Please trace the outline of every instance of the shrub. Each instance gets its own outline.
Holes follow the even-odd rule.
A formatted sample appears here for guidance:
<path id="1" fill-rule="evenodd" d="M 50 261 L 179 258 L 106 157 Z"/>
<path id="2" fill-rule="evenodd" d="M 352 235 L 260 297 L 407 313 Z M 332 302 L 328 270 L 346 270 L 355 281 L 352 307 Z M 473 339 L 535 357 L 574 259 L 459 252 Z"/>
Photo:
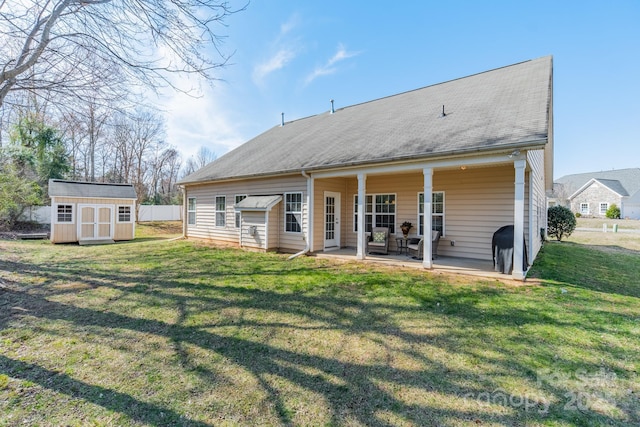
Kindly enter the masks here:
<path id="1" fill-rule="evenodd" d="M 563 206 L 554 206 L 548 209 L 548 227 L 547 234 L 551 237 L 555 237 L 559 242 L 565 236 L 569 237 L 575 229 L 576 225 L 576 218 L 571 210 Z"/>
<path id="2" fill-rule="evenodd" d="M 575 215 L 576 218 L 579 218 L 583 215 L 579 212 L 576 212 Z"/>
<path id="3" fill-rule="evenodd" d="M 621 211 L 620 213 L 620 208 L 615 204 L 611 204 L 609 208 L 607 209 L 606 214 L 605 214 L 607 218 L 612 219 L 620 219 Z"/>

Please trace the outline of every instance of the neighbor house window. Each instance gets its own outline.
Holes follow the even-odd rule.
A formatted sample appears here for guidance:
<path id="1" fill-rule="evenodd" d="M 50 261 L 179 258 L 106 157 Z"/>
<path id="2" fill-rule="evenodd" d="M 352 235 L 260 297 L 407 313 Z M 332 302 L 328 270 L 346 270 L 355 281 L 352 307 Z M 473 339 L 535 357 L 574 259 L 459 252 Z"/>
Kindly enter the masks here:
<path id="1" fill-rule="evenodd" d="M 57 205 L 57 213 L 56 218 L 58 223 L 73 223 L 73 205 L 59 204 L 61 205 Z"/>
<path id="2" fill-rule="evenodd" d="M 432 192 L 432 230 L 439 230 L 441 235 L 444 235 L 444 211 L 445 213 L 444 204 L 445 206 L 444 192 Z M 424 193 L 419 193 L 418 198 L 418 211 L 419 225 L 418 234 L 422 236 L 424 235 Z"/>
<path id="3" fill-rule="evenodd" d="M 298 233 L 302 231 L 302 193 L 285 193 L 285 232 L 296 232 Z"/>
<path id="4" fill-rule="evenodd" d="M 606 215 L 606 213 L 609 208 L 609 203 L 605 202 L 603 202 L 599 204 L 600 210 L 600 214 L 602 215 Z"/>
<path id="5" fill-rule="evenodd" d="M 241 213 L 236 211 L 235 216 L 235 226 L 236 228 L 240 228 L 241 224 Z M 236 205 L 247 197 L 246 193 L 243 195 L 235 195 L 235 205 Z"/>
<path id="6" fill-rule="evenodd" d="M 396 207 L 396 194 L 375 194 L 373 195 L 366 195 L 365 204 L 365 232 L 371 232 L 373 227 L 388 227 L 391 234 L 395 233 Z M 354 231 L 357 231 L 357 207 L 358 199 L 356 194 L 354 197 Z"/>
<path id="7" fill-rule="evenodd" d="M 131 206 L 118 206 L 118 222 L 122 223 L 123 222 L 131 222 Z"/>
<path id="8" fill-rule="evenodd" d="M 580 206 L 580 213 L 583 214 L 589 214 L 589 204 L 587 203 L 581 203 Z"/>
<path id="9" fill-rule="evenodd" d="M 191 225 L 195 225 L 196 223 L 196 199 L 197 198 L 193 197 L 192 198 L 188 198 L 187 215 L 188 213 L 188 224 Z"/>
<path id="10" fill-rule="evenodd" d="M 216 196 L 215 217 L 215 227 L 224 227 L 226 224 L 226 196 Z"/>

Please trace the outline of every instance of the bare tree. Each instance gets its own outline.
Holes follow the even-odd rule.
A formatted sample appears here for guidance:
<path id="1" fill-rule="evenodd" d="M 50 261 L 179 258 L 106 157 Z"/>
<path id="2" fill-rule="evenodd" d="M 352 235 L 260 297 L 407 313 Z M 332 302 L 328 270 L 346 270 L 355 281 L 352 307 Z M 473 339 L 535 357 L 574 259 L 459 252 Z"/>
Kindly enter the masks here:
<path id="1" fill-rule="evenodd" d="M 112 172 L 109 180 L 132 183 L 138 195 L 139 202 L 145 201 L 149 196 L 150 186 L 153 180 L 154 153 L 161 152 L 165 144 L 164 137 L 164 123 L 161 116 L 148 110 L 139 110 L 131 115 L 119 115 L 115 121 L 112 139 L 112 157 L 114 161 L 112 165 Z"/>
<path id="2" fill-rule="evenodd" d="M 198 151 L 194 158 L 193 156 L 187 159 L 182 175 L 184 177 L 200 169 L 217 158 L 216 154 L 206 147 L 202 146 Z"/>
<path id="3" fill-rule="evenodd" d="M 60 100 L 111 97 L 109 85 L 98 85 L 114 72 L 136 85 L 154 89 L 163 86 L 170 86 L 178 89 L 171 79 L 171 74 L 196 74 L 208 80 L 214 79 L 212 71 L 225 64 L 229 58 L 219 50 L 221 39 L 216 30 L 234 10 L 224 0 L 157 0 L 153 1 L 135 0 L 122 1 L 110 0 L 0 0 L 0 108 L 8 100 L 15 102 L 8 95 L 25 91 L 46 98 Z M 215 59 L 204 54 L 204 48 L 212 45 L 217 55 Z M 96 93 L 96 87 L 100 88 L 100 93 Z M 94 62 L 100 65 L 95 69 Z"/>
<path id="4" fill-rule="evenodd" d="M 152 189 L 152 194 L 150 194 L 150 200 L 155 204 L 170 204 L 176 201 L 178 191 L 175 185 L 178 177 L 178 172 L 181 165 L 181 158 L 179 152 L 174 148 L 168 148 L 160 150 L 159 145 L 151 165 L 151 178 L 149 187 Z"/>

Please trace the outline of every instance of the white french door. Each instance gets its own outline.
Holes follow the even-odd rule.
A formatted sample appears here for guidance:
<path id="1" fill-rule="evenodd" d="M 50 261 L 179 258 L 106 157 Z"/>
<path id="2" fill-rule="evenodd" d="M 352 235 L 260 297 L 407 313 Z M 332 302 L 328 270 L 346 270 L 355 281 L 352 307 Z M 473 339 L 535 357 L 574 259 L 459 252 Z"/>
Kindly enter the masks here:
<path id="1" fill-rule="evenodd" d="M 79 204 L 78 207 L 79 214 L 78 231 L 79 240 L 90 240 L 113 239 L 114 235 L 114 218 L 113 213 L 114 209 L 113 205 L 97 205 Z"/>
<path id="2" fill-rule="evenodd" d="M 340 229 L 341 207 L 341 197 L 340 193 L 326 191 L 324 194 L 324 250 L 339 249 L 340 247 Z"/>

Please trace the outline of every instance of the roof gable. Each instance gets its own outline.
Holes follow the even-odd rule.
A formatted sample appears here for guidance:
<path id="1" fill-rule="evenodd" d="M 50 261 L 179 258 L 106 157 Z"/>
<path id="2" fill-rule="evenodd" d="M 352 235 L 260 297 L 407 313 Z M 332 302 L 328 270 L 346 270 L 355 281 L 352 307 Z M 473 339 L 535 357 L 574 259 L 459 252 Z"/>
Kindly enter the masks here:
<path id="1" fill-rule="evenodd" d="M 136 199 L 137 196 L 132 184 L 102 183 L 98 183 L 50 179 L 49 182 L 49 197 L 67 197 L 90 198 Z"/>
<path id="2" fill-rule="evenodd" d="M 608 186 L 606 182 L 615 181 L 619 184 L 611 184 L 611 189 L 622 195 L 632 195 L 640 191 L 640 168 L 628 168 L 623 169 L 567 175 L 556 180 L 555 182 L 562 185 L 568 194 L 572 194 L 569 198 L 573 198 L 586 184 L 595 179 Z"/>
<path id="3" fill-rule="evenodd" d="M 321 169 L 450 155 L 546 143 L 549 135 L 549 116 L 551 107 L 552 57 L 545 57 L 379 99 L 294 121 L 273 128 L 256 137 L 180 181 L 181 184 L 317 170 Z M 443 105 L 446 116 L 442 116 Z"/>
<path id="4" fill-rule="evenodd" d="M 603 186 L 617 195 L 621 197 L 627 196 L 629 195 L 625 189 L 624 189 L 619 181 L 615 180 L 600 179 L 592 178 L 579 189 L 569 196 L 568 200 L 571 200 L 584 191 L 588 188 L 597 183 Z"/>

